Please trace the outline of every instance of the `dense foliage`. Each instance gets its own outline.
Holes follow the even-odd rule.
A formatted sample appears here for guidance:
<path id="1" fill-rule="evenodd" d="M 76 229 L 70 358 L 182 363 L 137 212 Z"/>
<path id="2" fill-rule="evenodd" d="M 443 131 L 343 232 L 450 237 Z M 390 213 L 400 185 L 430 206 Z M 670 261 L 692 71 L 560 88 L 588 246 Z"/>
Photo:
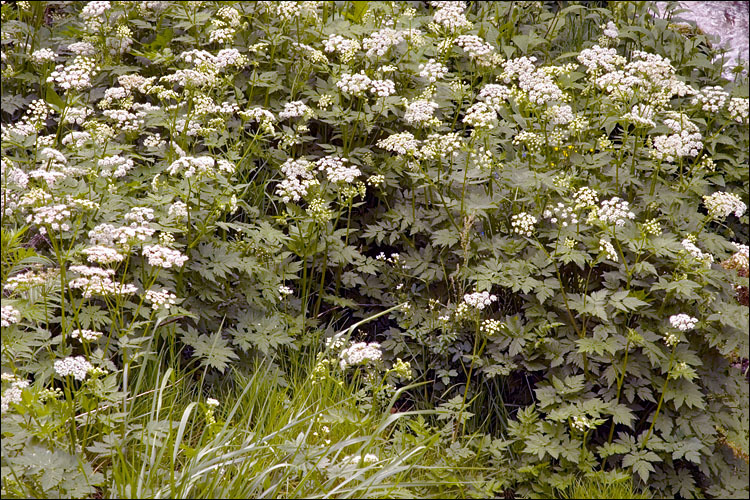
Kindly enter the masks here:
<path id="1" fill-rule="evenodd" d="M 2 4 L 2 496 L 416 496 L 575 495 L 584 479 L 659 496 L 742 498 L 748 496 L 748 381 L 740 360 L 748 357 L 748 78 L 740 67 L 731 81 L 724 78 L 709 39 L 694 27 L 655 14 L 652 3 L 451 2 L 9 2 Z"/>

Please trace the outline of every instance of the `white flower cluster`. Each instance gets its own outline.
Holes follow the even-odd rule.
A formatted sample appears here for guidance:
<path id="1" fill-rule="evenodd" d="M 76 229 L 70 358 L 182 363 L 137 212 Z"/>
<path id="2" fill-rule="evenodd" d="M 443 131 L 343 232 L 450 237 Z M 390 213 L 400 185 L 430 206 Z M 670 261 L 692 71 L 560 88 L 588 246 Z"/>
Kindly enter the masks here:
<path id="1" fill-rule="evenodd" d="M 578 223 L 578 218 L 573 208 L 566 206 L 564 203 L 560 202 L 551 210 L 548 209 L 543 212 L 543 217 L 549 219 L 554 224 L 559 222 L 563 227 L 567 227 L 569 224 L 574 225 Z"/>
<path id="2" fill-rule="evenodd" d="M 511 219 L 511 225 L 515 233 L 529 237 L 531 237 L 534 229 L 534 226 L 537 222 L 537 218 L 525 212 L 521 212 L 521 213 L 513 215 Z"/>
<path id="3" fill-rule="evenodd" d="M 118 245 L 128 249 L 130 241 L 135 240 L 143 242 L 155 232 L 155 230 L 145 225 L 132 224 L 129 226 L 116 227 L 109 224 L 99 224 L 87 233 L 92 245 L 102 245 L 111 247 Z"/>
<path id="4" fill-rule="evenodd" d="M 506 86 L 498 84 L 486 84 L 480 91 L 477 97 L 478 100 L 486 103 L 497 111 L 498 111 L 501 105 L 505 104 L 512 95 L 511 90 Z"/>
<path id="5" fill-rule="evenodd" d="M 352 183 L 362 172 L 355 166 L 346 166 L 347 160 L 339 157 L 327 156 L 316 161 L 315 164 L 317 169 L 321 171 L 325 171 L 330 182 L 337 182 Z"/>
<path id="6" fill-rule="evenodd" d="M 91 140 L 91 136 L 88 132 L 72 131 L 63 137 L 62 142 L 61 140 L 63 146 L 67 146 L 71 148 L 78 149 L 82 148 L 85 144 Z"/>
<path id="7" fill-rule="evenodd" d="M 7 306 L 2 306 L 0 310 L 0 325 L 3 327 L 8 327 L 19 322 L 21 317 L 20 312 L 14 307 L 9 305 Z"/>
<path id="8" fill-rule="evenodd" d="M 68 285 L 71 289 L 82 289 L 84 297 L 89 298 L 94 295 L 108 296 L 111 295 L 125 295 L 134 293 L 138 290 L 133 284 L 122 284 L 116 283 L 111 279 L 114 275 L 115 271 L 111 269 L 106 269 L 84 266 L 71 266 L 69 270 L 81 276 L 70 281 Z"/>
<path id="9" fill-rule="evenodd" d="M 544 143 L 544 139 L 542 135 L 528 130 L 523 130 L 514 136 L 512 143 L 515 145 L 525 145 L 529 151 L 538 151 Z"/>
<path id="10" fill-rule="evenodd" d="M 463 144 L 460 134 L 457 132 L 443 134 L 435 133 L 429 134 L 420 150 L 419 155 L 424 159 L 448 158 L 462 148 Z"/>
<path id="11" fill-rule="evenodd" d="M 417 154 L 419 146 L 419 141 L 414 138 L 413 134 L 406 132 L 401 133 L 393 134 L 386 138 L 378 141 L 377 146 L 383 149 L 403 155 L 410 154 Z"/>
<path id="12" fill-rule="evenodd" d="M 469 28 L 473 25 L 466 17 L 464 13 L 466 9 L 466 3 L 462 1 L 431 1 L 429 4 L 436 8 L 433 18 L 433 22 L 443 27 L 452 32 L 465 28 Z"/>
<path id="13" fill-rule="evenodd" d="M 45 284 L 57 274 L 57 269 L 48 269 L 50 270 L 38 271 L 30 270 L 12 276 L 8 278 L 3 288 L 9 292 L 13 292 L 17 290 L 27 290 L 36 286 L 40 286 Z"/>
<path id="14" fill-rule="evenodd" d="M 573 198 L 575 205 L 575 209 L 597 206 L 599 198 L 598 193 L 594 190 L 586 186 L 580 188 L 574 193 Z"/>
<path id="15" fill-rule="evenodd" d="M 686 238 L 682 240 L 681 244 L 685 250 L 694 258 L 700 262 L 702 262 L 705 267 L 710 267 L 714 260 L 713 256 L 709 253 L 705 253 L 698 248 L 693 240 L 689 238 Z"/>
<path id="16" fill-rule="evenodd" d="M 67 50 L 79 56 L 93 56 L 97 54 L 98 50 L 94 45 L 89 42 L 85 42 L 75 42 L 67 46 Z"/>
<path id="17" fill-rule="evenodd" d="M 187 204 L 179 200 L 178 200 L 171 204 L 168 210 L 168 216 L 179 218 L 188 216 L 188 209 Z"/>
<path id="18" fill-rule="evenodd" d="M 622 116 L 623 120 L 627 120 L 637 126 L 644 127 L 655 127 L 656 125 L 653 119 L 654 113 L 653 107 L 647 104 L 639 103 L 634 106 L 630 111 Z"/>
<path id="19" fill-rule="evenodd" d="M 748 245 L 740 244 L 732 241 L 732 245 L 735 247 L 736 251 L 727 261 L 723 263 L 726 268 L 735 269 L 748 273 L 750 253 Z"/>
<path id="20" fill-rule="evenodd" d="M 715 218 L 724 218 L 733 212 L 736 217 L 741 217 L 747 209 L 747 205 L 735 194 L 724 192 L 716 192 L 715 194 L 703 196 L 704 203 L 710 215 Z"/>
<path id="21" fill-rule="evenodd" d="M 28 175 L 21 169 L 16 166 L 9 158 L 3 157 L 0 161 L 0 174 L 3 178 L 3 181 L 10 184 L 14 184 L 23 189 L 27 187 L 29 180 Z"/>
<path id="22" fill-rule="evenodd" d="M 216 163 L 214 159 L 208 156 L 193 157 L 189 156 L 184 156 L 174 161 L 168 168 L 167 171 L 169 174 L 174 176 L 181 172 L 185 178 L 191 178 L 197 173 L 199 177 L 206 175 L 210 177 L 215 174 L 214 168 Z"/>
<path id="23" fill-rule="evenodd" d="M 283 120 L 284 119 L 303 117 L 306 119 L 312 116 L 313 110 L 302 101 L 293 101 L 284 104 L 284 108 L 279 114 L 279 118 Z"/>
<path id="24" fill-rule="evenodd" d="M 71 338 L 78 339 L 81 343 L 86 342 L 93 342 L 99 339 L 103 334 L 103 332 L 85 329 L 76 329 L 71 332 Z"/>
<path id="25" fill-rule="evenodd" d="M 177 250 L 172 249 L 159 245 L 145 245 L 142 250 L 143 257 L 147 257 L 149 265 L 165 268 L 171 268 L 172 266 L 181 267 L 189 258 Z"/>
<path id="26" fill-rule="evenodd" d="M 125 132 L 137 132 L 144 126 L 144 118 L 147 112 L 141 111 L 134 113 L 129 111 L 120 109 L 109 109 L 103 111 L 103 115 L 117 123 L 116 124 L 116 128 Z"/>
<path id="27" fill-rule="evenodd" d="M 619 262 L 618 255 L 613 245 L 608 241 L 604 239 L 600 239 L 599 246 L 599 250 L 605 254 L 607 258 L 615 262 Z"/>
<path id="28" fill-rule="evenodd" d="M 129 212 L 124 215 L 124 220 L 139 225 L 145 224 L 154 219 L 154 210 L 149 207 L 132 207 Z"/>
<path id="29" fill-rule="evenodd" d="M 565 104 L 561 105 L 555 105 L 548 108 L 546 112 L 548 116 L 550 123 L 554 125 L 564 125 L 569 123 L 574 120 L 574 116 L 571 106 Z"/>
<path id="30" fill-rule="evenodd" d="M 609 200 L 603 201 L 598 212 L 598 218 L 603 222 L 617 226 L 623 226 L 628 219 L 635 219 L 635 214 L 630 209 L 629 202 L 622 200 L 618 197 L 614 197 Z"/>
<path id="31" fill-rule="evenodd" d="M 282 299 L 287 296 L 293 294 L 294 292 L 292 288 L 285 285 L 280 285 L 278 289 L 280 299 Z"/>
<path id="32" fill-rule="evenodd" d="M 728 111 L 731 119 L 739 123 L 743 123 L 748 121 L 749 111 L 749 106 L 750 100 L 747 98 L 732 98 L 729 102 L 728 107 Z"/>
<path id="33" fill-rule="evenodd" d="M 106 246 L 98 245 L 81 250 L 87 257 L 87 261 L 105 265 L 124 261 L 125 256 L 113 248 Z"/>
<path id="34" fill-rule="evenodd" d="M 463 298 L 464 303 L 468 306 L 473 307 L 479 310 L 482 310 L 486 307 L 490 306 L 494 302 L 498 300 L 497 296 L 486 291 L 481 292 L 474 292 L 470 294 L 465 294 Z"/>
<path id="35" fill-rule="evenodd" d="M 616 25 L 610 20 L 603 28 L 603 35 L 611 39 L 615 39 L 619 37 L 619 32 Z"/>
<path id="36" fill-rule="evenodd" d="M 304 44 L 296 42 L 293 42 L 293 46 L 297 49 L 299 53 L 308 58 L 313 64 L 320 63 L 327 63 L 328 59 L 326 55 L 321 51 L 309 45 Z"/>
<path id="37" fill-rule="evenodd" d="M 485 102 L 476 102 L 468 109 L 462 121 L 468 125 L 477 128 L 485 128 L 490 129 L 494 128 L 497 121 L 497 114 L 494 108 Z"/>
<path id="38" fill-rule="evenodd" d="M 317 21 L 319 18 L 317 12 L 319 6 L 324 3 L 320 1 L 278 1 L 274 2 L 257 2 L 268 6 L 266 7 L 273 12 L 284 21 L 288 22 L 298 18 L 309 18 Z"/>
<path id="39" fill-rule="evenodd" d="M 32 61 L 41 64 L 46 62 L 50 62 L 54 61 L 57 56 L 55 52 L 48 48 L 45 48 L 34 51 L 31 55 Z"/>
<path id="40" fill-rule="evenodd" d="M 308 161 L 304 159 L 294 160 L 290 158 L 281 166 L 281 171 L 287 177 L 277 185 L 276 193 L 281 196 L 284 202 L 288 202 L 292 200 L 296 202 L 306 195 L 309 188 L 319 183 L 314 177 L 312 164 Z"/>
<path id="41" fill-rule="evenodd" d="M 595 75 L 614 72 L 618 66 L 623 66 L 627 60 L 623 57 L 618 55 L 616 49 L 612 48 L 604 48 L 598 45 L 592 47 L 581 51 L 577 58 L 579 62 L 587 68 L 587 73 Z"/>
<path id="42" fill-rule="evenodd" d="M 407 36 L 414 36 L 415 32 L 408 30 L 396 30 L 387 27 L 378 31 L 371 33 L 369 37 L 365 38 L 362 43 L 362 47 L 367 51 L 366 53 L 368 57 L 376 56 L 381 58 L 392 47 L 397 45 L 406 40 Z"/>
<path id="43" fill-rule="evenodd" d="M 343 73 L 340 79 L 336 84 L 340 90 L 354 96 L 360 96 L 371 87 L 372 80 L 362 71 L 359 73 L 352 74 L 348 73 Z M 377 93 L 385 90 L 381 84 L 377 86 L 373 92 Z"/>
<path id="44" fill-rule="evenodd" d="M 382 80 L 371 80 L 370 87 L 370 92 L 379 97 L 387 97 L 396 93 L 395 86 L 393 81 L 389 79 L 384 79 Z"/>
<path id="45" fill-rule="evenodd" d="M 64 123 L 69 124 L 73 124 L 82 125 L 85 121 L 92 113 L 92 109 L 85 106 L 83 107 L 71 107 L 67 108 L 65 112 Z"/>
<path id="46" fill-rule="evenodd" d="M 81 12 L 80 15 L 82 18 L 87 19 L 103 16 L 107 10 L 111 9 L 111 5 L 109 1 L 91 1 L 86 3 Z"/>
<path id="47" fill-rule="evenodd" d="M 11 404 L 19 404 L 22 400 L 22 390 L 30 385 L 28 380 L 20 379 L 12 374 L 3 373 L 3 377 L 2 380 L 11 382 L 11 386 L 3 392 L 0 398 L 0 409 L 3 413 L 9 410 Z"/>
<path id="48" fill-rule="evenodd" d="M 362 342 L 352 343 L 351 346 L 341 351 L 340 356 L 340 366 L 343 370 L 350 366 L 359 365 L 379 361 L 382 357 L 382 353 L 380 349 L 380 344 L 374 342 L 370 343 Z"/>
<path id="49" fill-rule="evenodd" d="M 434 83 L 438 80 L 444 77 L 448 72 L 448 68 L 444 65 L 440 63 L 435 61 L 435 59 L 429 59 L 428 63 L 421 63 L 419 66 L 420 73 L 419 74 L 422 78 L 426 78 L 430 83 Z"/>
<path id="50" fill-rule="evenodd" d="M 648 219 L 643 225 L 643 229 L 644 233 L 653 235 L 657 236 L 662 234 L 662 229 L 660 224 L 657 219 Z"/>
<path id="51" fill-rule="evenodd" d="M 502 331 L 503 324 L 499 320 L 491 319 L 487 319 L 482 322 L 480 329 L 483 333 L 489 337 L 495 336 Z"/>
<path id="52" fill-rule="evenodd" d="M 271 123 L 276 120 L 275 116 L 269 111 L 260 107 L 254 107 L 239 112 L 238 114 L 242 117 L 248 120 L 251 120 L 263 123 Z"/>
<path id="53" fill-rule="evenodd" d="M 107 156 L 97 161 L 97 165 L 101 169 L 99 174 L 103 177 L 110 177 L 119 178 L 124 176 L 133 168 L 134 164 L 132 159 L 123 157 L 119 155 L 112 156 Z"/>
<path id="54" fill-rule="evenodd" d="M 54 112 L 46 102 L 42 99 L 35 99 L 29 105 L 28 109 L 20 121 L 12 125 L 2 126 L 2 137 L 4 142 L 7 133 L 14 133 L 26 137 L 33 134 L 38 131 L 42 130 L 45 126 L 48 118 Z"/>
<path id="55" fill-rule="evenodd" d="M 519 58 L 508 60 L 503 65 L 503 71 L 499 77 L 506 83 L 511 83 L 511 81 L 517 78 L 518 82 L 518 86 L 525 94 L 525 98 L 530 102 L 534 104 L 541 105 L 552 100 L 563 100 L 563 94 L 561 90 L 554 82 L 552 78 L 546 71 L 536 68 L 535 63 L 537 57 L 528 57 L 524 56 Z"/>
<path id="56" fill-rule="evenodd" d="M 672 327 L 679 329 L 681 331 L 688 331 L 694 329 L 697 323 L 698 323 L 698 319 L 683 313 L 678 314 L 670 316 L 669 320 Z"/>
<path id="57" fill-rule="evenodd" d="M 327 52 L 335 52 L 339 54 L 343 62 L 348 62 L 352 60 L 355 54 L 359 51 L 361 47 L 360 43 L 356 40 L 344 38 L 343 36 L 336 34 L 331 34 L 328 39 L 324 43 L 324 50 Z"/>
<path id="58" fill-rule="evenodd" d="M 703 111 L 715 113 L 722 109 L 730 95 L 719 86 L 710 86 L 702 89 L 692 98 L 691 102 L 694 106 L 700 104 Z"/>
<path id="59" fill-rule="evenodd" d="M 210 87 L 214 85 L 218 82 L 217 73 L 217 69 L 204 64 L 200 70 L 188 69 L 180 69 L 171 74 L 160 77 L 159 81 L 178 85 L 183 87 L 194 88 Z"/>
<path id="60" fill-rule="evenodd" d="M 66 231 L 70 230 L 70 225 L 66 220 L 70 217 L 71 212 L 68 206 L 64 204 L 56 204 L 56 205 L 37 207 L 32 209 L 33 213 L 27 216 L 26 221 L 33 223 L 39 226 L 39 232 L 43 234 L 47 234 L 47 225 L 51 229 L 57 231 Z"/>
<path id="61" fill-rule="evenodd" d="M 150 302 L 154 310 L 162 310 L 169 311 L 170 308 L 176 305 L 177 296 L 167 290 L 158 291 L 152 290 L 148 290 L 146 293 L 146 300 Z"/>
<path id="62" fill-rule="evenodd" d="M 460 35 L 454 40 L 454 44 L 462 49 L 468 54 L 470 58 L 476 60 L 477 64 L 484 66 L 489 66 L 500 62 L 499 56 L 495 52 L 492 46 L 481 38 L 475 35 Z"/>
<path id="63" fill-rule="evenodd" d="M 439 108 L 438 103 L 424 99 L 418 99 L 408 104 L 404 117 L 405 121 L 410 124 L 423 124 L 432 120 L 434 112 Z"/>
<path id="64" fill-rule="evenodd" d="M 91 79 L 96 71 L 99 69 L 94 59 L 84 56 L 77 56 L 72 63 L 67 66 L 59 65 L 52 71 L 47 79 L 47 83 L 55 83 L 65 90 L 74 89 L 78 91 L 82 91 L 91 87 Z"/>
<path id="65" fill-rule="evenodd" d="M 683 113 L 672 111 L 666 111 L 665 114 L 664 124 L 676 133 L 681 133 L 684 131 L 691 133 L 695 133 L 699 132 L 698 126 L 690 120 L 688 116 Z"/>
<path id="66" fill-rule="evenodd" d="M 84 381 L 87 375 L 94 367 L 82 356 L 77 356 L 75 357 L 68 357 L 54 362 L 54 370 L 59 376 L 64 377 L 71 375 L 78 381 Z"/>
<path id="67" fill-rule="evenodd" d="M 696 132 L 692 133 L 687 130 L 684 130 L 678 134 L 656 136 L 653 140 L 654 150 L 651 152 L 654 158 L 670 162 L 674 162 L 676 158 L 688 156 L 693 157 L 697 156 L 703 148 L 702 137 L 700 133 Z"/>

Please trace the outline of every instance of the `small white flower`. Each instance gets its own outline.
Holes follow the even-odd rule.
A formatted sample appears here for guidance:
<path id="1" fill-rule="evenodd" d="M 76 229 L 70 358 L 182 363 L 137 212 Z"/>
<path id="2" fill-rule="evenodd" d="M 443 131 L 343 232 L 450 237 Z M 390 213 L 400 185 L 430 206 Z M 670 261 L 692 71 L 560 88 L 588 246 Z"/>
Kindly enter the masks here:
<path id="1" fill-rule="evenodd" d="M 680 314 L 670 316 L 670 324 L 681 331 L 688 331 L 694 329 L 694 328 L 698 321 L 699 320 L 681 312 Z"/>
<path id="2" fill-rule="evenodd" d="M 465 294 L 463 298 L 465 304 L 475 308 L 481 310 L 490 305 L 497 300 L 497 296 L 493 295 L 486 291 L 481 292 L 475 292 L 471 294 Z"/>

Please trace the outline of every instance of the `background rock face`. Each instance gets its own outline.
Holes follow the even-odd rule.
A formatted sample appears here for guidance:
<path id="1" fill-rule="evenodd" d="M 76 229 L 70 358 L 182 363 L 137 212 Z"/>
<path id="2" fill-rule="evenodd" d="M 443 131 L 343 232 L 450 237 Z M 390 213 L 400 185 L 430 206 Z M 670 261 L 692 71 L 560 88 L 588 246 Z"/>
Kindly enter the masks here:
<path id="1" fill-rule="evenodd" d="M 728 50 L 724 73 L 727 77 L 731 75 L 731 71 L 740 59 L 746 61 L 750 58 L 750 53 L 748 37 L 749 31 L 749 10 L 750 2 L 744 1 L 721 1 L 697 2 L 681 1 L 678 6 L 688 12 L 681 13 L 678 17 L 695 22 L 705 33 L 720 37 L 720 44 Z M 667 2 L 656 2 L 660 12 L 665 9 Z"/>

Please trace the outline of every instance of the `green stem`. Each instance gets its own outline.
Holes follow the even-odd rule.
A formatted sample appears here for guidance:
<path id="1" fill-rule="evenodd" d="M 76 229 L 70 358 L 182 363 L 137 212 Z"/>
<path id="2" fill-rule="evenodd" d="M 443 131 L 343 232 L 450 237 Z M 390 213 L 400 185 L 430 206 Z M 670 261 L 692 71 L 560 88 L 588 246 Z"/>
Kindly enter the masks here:
<path id="1" fill-rule="evenodd" d="M 676 343 L 672 350 L 670 358 L 669 365 L 667 373 L 662 389 L 659 401 L 658 402 L 656 411 L 652 420 L 652 422 L 648 432 L 640 448 L 641 450 L 644 449 L 650 437 L 654 427 L 663 403 L 664 395 L 666 390 L 675 356 L 676 348 Z"/>

